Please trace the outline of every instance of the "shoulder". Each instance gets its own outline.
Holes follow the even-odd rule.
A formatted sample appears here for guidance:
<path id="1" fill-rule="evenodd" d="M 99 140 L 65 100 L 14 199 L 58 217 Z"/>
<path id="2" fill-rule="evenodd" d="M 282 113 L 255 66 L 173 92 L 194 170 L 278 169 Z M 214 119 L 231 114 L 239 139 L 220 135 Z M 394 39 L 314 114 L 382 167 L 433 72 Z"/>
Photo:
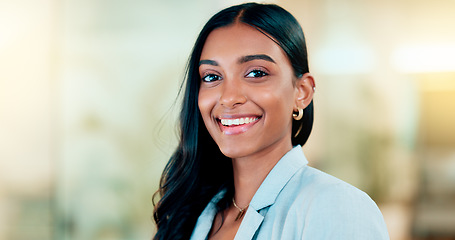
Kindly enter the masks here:
<path id="1" fill-rule="evenodd" d="M 302 231 L 303 236 L 310 238 L 320 239 L 326 237 L 332 239 L 388 239 L 387 229 L 380 211 L 376 204 L 366 193 L 351 185 L 341 180 L 323 172 L 308 166 L 306 166 L 298 172 L 288 184 L 287 188 L 294 193 L 294 199 L 289 202 L 290 206 L 289 211 L 296 213 L 296 218 L 302 218 L 298 221 L 303 223 L 304 227 Z"/>
<path id="2" fill-rule="evenodd" d="M 299 195 L 314 198 L 320 201 L 322 200 L 331 202 L 335 201 L 341 203 L 352 204 L 356 205 L 361 204 L 371 205 L 376 207 L 376 205 L 372 199 L 364 192 L 348 183 L 345 182 L 333 176 L 314 168 L 306 166 L 294 177 L 295 184 L 299 185 Z"/>

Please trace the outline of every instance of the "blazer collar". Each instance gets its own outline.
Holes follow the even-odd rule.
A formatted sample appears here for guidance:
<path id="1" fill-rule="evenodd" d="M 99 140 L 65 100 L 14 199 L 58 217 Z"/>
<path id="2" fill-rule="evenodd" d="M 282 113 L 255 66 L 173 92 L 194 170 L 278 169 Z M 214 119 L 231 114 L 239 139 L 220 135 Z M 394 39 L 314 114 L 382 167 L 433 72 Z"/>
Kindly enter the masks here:
<path id="1" fill-rule="evenodd" d="M 296 172 L 308 163 L 303 153 L 301 146 L 297 145 L 291 150 L 283 156 L 267 176 L 255 194 L 245 215 L 234 239 L 237 240 L 248 240 L 253 239 L 256 233 L 263 221 L 266 213 L 269 210 L 265 208 L 275 203 L 275 201 L 281 191 Z M 265 210 L 260 212 L 261 208 Z"/>
<path id="2" fill-rule="evenodd" d="M 283 156 L 267 176 L 255 194 L 249 206 L 257 211 L 258 211 L 273 204 L 281 191 L 296 172 L 303 167 L 308 164 L 308 162 L 303 153 L 301 146 L 297 145 Z"/>

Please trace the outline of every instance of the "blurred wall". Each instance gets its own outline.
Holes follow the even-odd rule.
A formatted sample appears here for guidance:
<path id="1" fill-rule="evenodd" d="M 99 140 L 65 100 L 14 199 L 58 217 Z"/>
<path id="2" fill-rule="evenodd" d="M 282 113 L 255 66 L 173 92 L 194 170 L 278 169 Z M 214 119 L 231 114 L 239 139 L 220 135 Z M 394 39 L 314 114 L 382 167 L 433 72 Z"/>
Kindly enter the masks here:
<path id="1" fill-rule="evenodd" d="M 56 50 L 55 25 L 57 21 L 56 14 L 58 6 L 52 1 L 2 1 L 0 3 L 0 239 L 37 239 L 31 236 L 38 236 L 43 239 L 50 239 L 52 186 L 57 180 L 54 175 L 56 170 L 55 159 L 56 143 L 53 138 L 56 121 L 56 106 L 55 102 L 57 93 L 54 63 Z"/>
<path id="2" fill-rule="evenodd" d="M 178 108 L 177 93 L 184 74 L 185 63 L 197 34 L 207 19 L 221 8 L 241 1 L 180 0 L 158 1 L 19 0 L 15 1 L 0 0 L 0 239 L 148 239 L 153 233 L 151 198 L 157 188 L 160 174 L 176 143 L 175 121 Z M 455 103 L 455 32 L 450 29 L 455 22 L 452 12 L 455 2 L 448 0 L 427 1 L 393 0 L 377 1 L 338 1 L 332 0 L 306 1 L 274 1 L 292 12 L 302 25 L 307 38 L 311 70 L 316 79 L 315 126 L 310 140 L 304 149 L 312 165 L 330 173 L 366 191 L 379 205 L 385 217 L 392 239 L 402 239 L 455 236 L 453 230 L 455 175 L 455 131 L 453 127 Z"/>

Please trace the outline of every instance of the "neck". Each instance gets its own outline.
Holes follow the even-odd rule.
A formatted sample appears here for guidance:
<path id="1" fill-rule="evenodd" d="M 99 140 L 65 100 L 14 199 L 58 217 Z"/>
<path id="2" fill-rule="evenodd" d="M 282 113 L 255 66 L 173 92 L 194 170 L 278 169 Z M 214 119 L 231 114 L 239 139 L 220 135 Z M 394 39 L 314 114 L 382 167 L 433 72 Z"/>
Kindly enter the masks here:
<path id="1" fill-rule="evenodd" d="M 242 208 L 247 207 L 256 192 L 269 173 L 280 159 L 290 150 L 292 149 L 292 145 L 289 146 L 280 148 L 268 149 L 265 150 L 255 156 L 250 157 L 238 158 L 232 160 L 233 164 L 235 194 L 234 198 L 237 205 Z"/>

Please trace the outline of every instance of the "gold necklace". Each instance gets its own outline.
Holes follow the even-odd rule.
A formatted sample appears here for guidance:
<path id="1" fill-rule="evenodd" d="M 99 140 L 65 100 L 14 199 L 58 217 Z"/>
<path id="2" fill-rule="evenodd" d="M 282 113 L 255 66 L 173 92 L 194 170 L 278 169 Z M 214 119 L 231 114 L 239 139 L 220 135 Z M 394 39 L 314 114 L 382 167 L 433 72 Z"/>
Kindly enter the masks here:
<path id="1" fill-rule="evenodd" d="M 239 213 L 235 219 L 235 221 L 236 221 L 242 218 L 245 213 L 247 208 L 248 208 L 249 204 L 244 208 L 240 208 L 235 202 L 234 198 L 232 198 L 232 200 L 234 207 L 238 209 L 239 211 Z"/>

